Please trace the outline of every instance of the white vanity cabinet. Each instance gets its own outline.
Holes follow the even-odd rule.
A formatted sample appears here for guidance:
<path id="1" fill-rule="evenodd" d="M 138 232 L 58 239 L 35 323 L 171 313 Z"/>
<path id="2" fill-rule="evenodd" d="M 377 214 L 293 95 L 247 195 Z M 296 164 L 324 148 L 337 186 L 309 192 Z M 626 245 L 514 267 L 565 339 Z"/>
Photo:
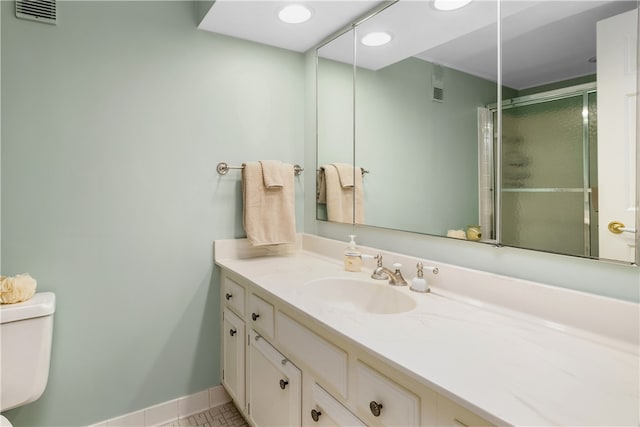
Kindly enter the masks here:
<path id="1" fill-rule="evenodd" d="M 293 246 L 253 247 L 245 238 L 215 241 L 215 262 L 220 268 L 221 305 L 238 318 L 227 315 L 220 325 L 225 374 L 224 385 L 247 420 L 255 427 L 270 423 L 291 426 L 366 426 L 475 427 L 495 425 L 639 425 L 638 357 L 638 323 L 640 304 L 445 264 L 438 265 L 440 275 L 430 278 L 433 292 L 422 294 L 371 279 L 369 267 L 360 273 L 344 272 L 341 257 L 345 243 L 303 234 Z M 252 330 L 278 354 L 301 373 L 301 394 L 287 401 L 286 420 L 251 414 L 257 404 L 271 405 L 276 392 L 262 385 L 284 377 L 282 360 L 265 369 L 275 379 L 262 381 L 262 372 L 251 377 L 252 354 L 261 359 L 264 366 L 270 366 L 249 343 Z M 371 248 L 359 248 L 409 266 L 421 261 L 414 257 Z M 244 348 L 235 346 L 228 329 L 244 327 Z M 591 313 L 603 311 L 607 316 L 594 319 Z M 237 368 L 234 380 L 226 371 Z"/>
<path id="2" fill-rule="evenodd" d="M 301 422 L 302 378 L 300 370 L 290 361 L 267 342 L 265 338 L 251 329 L 249 336 L 249 350 L 247 366 L 248 372 L 248 417 L 255 426 L 299 426 Z"/>
<path id="3" fill-rule="evenodd" d="M 223 384 L 245 417 L 256 427 L 269 426 L 305 427 L 328 426 L 426 426 L 474 427 L 491 425 L 483 419 L 393 368 L 363 347 L 342 337 L 339 332 L 320 325 L 312 318 L 287 305 L 248 280 L 243 280 L 234 273 L 223 270 L 221 292 L 223 304 Z"/>

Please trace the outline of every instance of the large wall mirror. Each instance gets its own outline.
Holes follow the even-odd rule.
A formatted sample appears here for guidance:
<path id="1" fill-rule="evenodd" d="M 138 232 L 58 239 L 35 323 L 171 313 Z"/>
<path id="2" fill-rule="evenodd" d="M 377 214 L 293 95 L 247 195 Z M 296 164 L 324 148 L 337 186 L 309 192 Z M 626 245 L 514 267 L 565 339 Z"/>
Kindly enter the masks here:
<path id="1" fill-rule="evenodd" d="M 638 1 L 498 1 L 476 0 L 457 10 L 442 11 L 431 1 L 400 1 L 386 7 L 317 49 L 318 187 L 325 197 L 318 200 L 318 218 L 592 258 L 637 264 L 638 192 L 637 185 Z M 328 187 L 323 172 L 335 168 L 353 177 L 339 182 L 337 192 Z M 372 33 L 388 33 L 389 42 L 365 40 Z M 341 217 L 331 205 L 336 194 L 341 197 Z"/>

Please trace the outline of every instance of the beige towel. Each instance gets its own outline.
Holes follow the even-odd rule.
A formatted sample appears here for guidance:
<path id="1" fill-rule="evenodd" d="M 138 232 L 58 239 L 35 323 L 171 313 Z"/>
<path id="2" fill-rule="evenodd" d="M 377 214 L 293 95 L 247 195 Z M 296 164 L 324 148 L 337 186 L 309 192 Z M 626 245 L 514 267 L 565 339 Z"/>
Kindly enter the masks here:
<path id="1" fill-rule="evenodd" d="M 339 178 L 340 184 L 343 188 L 349 188 L 354 186 L 354 170 L 353 166 L 349 164 L 339 163 L 331 163 L 337 169 Z"/>
<path id="2" fill-rule="evenodd" d="M 293 165 L 284 163 L 280 165 L 280 174 L 283 186 L 272 189 L 265 188 L 262 166 L 259 162 L 248 162 L 243 165 L 242 173 L 244 212 L 243 221 L 248 240 L 253 246 L 294 243 L 296 239 L 294 170 Z"/>
<path id="3" fill-rule="evenodd" d="M 7 304 L 18 303 L 30 299 L 35 293 L 37 282 L 28 274 L 20 274 L 13 277 L 0 276 L 0 304 Z"/>
<path id="4" fill-rule="evenodd" d="M 363 185 L 361 173 L 353 173 L 354 169 L 351 165 L 341 164 L 335 165 L 334 163 L 321 166 L 318 181 L 318 203 L 326 203 L 328 220 L 337 222 L 348 223 L 353 223 L 360 224 L 364 223 L 363 198 Z M 342 184 L 349 184 L 347 177 L 351 177 L 352 184 L 346 186 Z M 344 175 L 344 180 L 339 179 L 341 174 Z M 355 203 L 355 219 L 354 216 L 354 201 Z"/>
<path id="5" fill-rule="evenodd" d="M 264 186 L 269 189 L 279 189 L 283 187 L 284 181 L 282 176 L 282 172 L 288 173 L 288 169 L 283 171 L 283 163 L 279 161 L 268 160 L 266 161 L 260 161 L 263 176 Z"/>

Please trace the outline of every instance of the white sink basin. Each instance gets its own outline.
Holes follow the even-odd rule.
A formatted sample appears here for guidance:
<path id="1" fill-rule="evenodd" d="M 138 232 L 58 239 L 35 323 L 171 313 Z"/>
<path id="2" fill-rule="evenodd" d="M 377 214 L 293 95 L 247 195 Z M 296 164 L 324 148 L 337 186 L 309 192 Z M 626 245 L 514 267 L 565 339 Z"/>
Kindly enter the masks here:
<path id="1" fill-rule="evenodd" d="M 304 284 L 300 292 L 303 296 L 312 298 L 316 301 L 342 310 L 373 314 L 396 314 L 406 312 L 416 308 L 416 302 L 408 295 L 390 285 L 385 282 L 377 282 L 373 280 L 367 280 L 336 277 L 329 277 L 310 281 Z"/>

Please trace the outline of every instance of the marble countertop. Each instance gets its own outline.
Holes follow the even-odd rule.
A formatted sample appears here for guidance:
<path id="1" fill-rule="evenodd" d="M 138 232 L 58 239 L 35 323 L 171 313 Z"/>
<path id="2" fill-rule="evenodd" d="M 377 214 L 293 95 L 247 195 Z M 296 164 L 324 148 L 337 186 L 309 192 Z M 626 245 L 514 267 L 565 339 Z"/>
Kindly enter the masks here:
<path id="1" fill-rule="evenodd" d="M 417 303 L 416 309 L 400 314 L 378 314 L 356 313 L 315 301 L 299 291 L 307 281 L 325 277 L 348 277 L 371 281 L 372 286 L 389 286 L 384 282 L 369 279 L 369 272 L 351 273 L 343 271 L 341 262 L 309 251 L 298 250 L 295 254 L 241 259 L 216 257 L 217 264 L 242 276 L 292 307 L 335 331 L 389 362 L 392 366 L 496 424 L 539 426 L 559 425 L 576 426 L 640 426 L 640 361 L 637 344 L 612 341 L 607 337 L 561 326 L 538 317 L 487 304 L 476 304 L 467 298 L 432 286 L 432 293 L 422 294 L 410 291 L 408 286 L 393 288 L 414 298 Z"/>

